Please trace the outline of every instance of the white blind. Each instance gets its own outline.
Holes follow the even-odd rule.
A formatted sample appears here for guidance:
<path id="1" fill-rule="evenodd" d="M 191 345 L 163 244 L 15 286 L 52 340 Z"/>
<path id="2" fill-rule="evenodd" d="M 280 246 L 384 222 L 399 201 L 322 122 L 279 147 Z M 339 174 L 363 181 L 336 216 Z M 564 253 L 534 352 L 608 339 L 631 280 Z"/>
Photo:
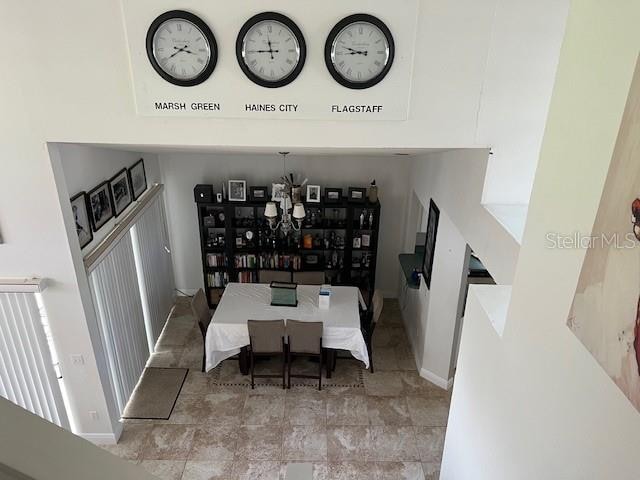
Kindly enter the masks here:
<path id="1" fill-rule="evenodd" d="M 48 345 L 36 298 L 34 293 L 0 293 L 0 395 L 5 398 L 41 417 L 69 430 L 69 423 L 62 397 L 60 386 L 54 370 L 51 352 Z"/>
<path id="2" fill-rule="evenodd" d="M 131 231 L 141 296 L 143 300 L 143 308 L 147 329 L 149 348 L 152 352 L 161 333 L 174 302 L 174 283 L 173 270 L 169 246 L 167 229 L 163 204 L 159 196 L 138 220 Z"/>
<path id="3" fill-rule="evenodd" d="M 144 368 L 149 355 L 142 305 L 136 271 L 131 235 L 128 231 L 89 275 L 90 284 L 102 339 L 108 359 L 112 384 L 120 412 L 122 412 Z"/>

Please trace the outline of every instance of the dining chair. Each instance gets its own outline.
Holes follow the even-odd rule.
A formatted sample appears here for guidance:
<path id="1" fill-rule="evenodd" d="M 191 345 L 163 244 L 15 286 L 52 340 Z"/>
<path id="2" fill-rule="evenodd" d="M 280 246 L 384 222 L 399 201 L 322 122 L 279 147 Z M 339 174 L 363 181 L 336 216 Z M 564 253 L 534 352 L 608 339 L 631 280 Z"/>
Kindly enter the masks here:
<path id="1" fill-rule="evenodd" d="M 325 283 L 325 275 L 324 271 L 315 272 L 313 271 L 306 272 L 293 272 L 293 283 L 296 283 L 300 285 L 321 285 Z"/>
<path id="2" fill-rule="evenodd" d="M 318 379 L 318 389 L 321 390 L 322 365 L 322 342 L 323 322 L 308 322 L 292 320 L 287 320 L 286 328 L 286 332 L 288 339 L 287 360 L 288 366 L 288 388 L 291 389 L 291 377 L 302 378 Z M 314 358 L 318 359 L 318 375 L 300 374 L 291 374 L 292 355 Z"/>
<path id="3" fill-rule="evenodd" d="M 372 337 L 376 326 L 380 318 L 384 304 L 383 296 L 380 290 L 375 290 L 371 300 L 371 303 L 369 307 L 363 314 L 365 320 L 361 323 L 362 331 L 368 351 L 370 364 L 370 372 L 374 373 L 372 346 Z"/>
<path id="4" fill-rule="evenodd" d="M 277 320 L 248 320 L 248 327 L 250 343 L 249 349 L 250 359 L 251 389 L 255 387 L 254 378 L 277 378 L 282 377 L 282 386 L 285 390 L 286 355 L 285 340 L 285 324 L 283 319 Z M 282 355 L 282 374 L 255 374 L 254 370 L 256 357 L 271 357 L 269 356 Z"/>
<path id="5" fill-rule="evenodd" d="M 206 354 L 206 336 L 207 330 L 212 318 L 208 303 L 203 289 L 199 289 L 193 297 L 190 304 L 192 313 L 196 320 L 200 329 L 203 339 L 203 349 L 202 368 L 202 372 L 205 372 Z"/>
<path id="6" fill-rule="evenodd" d="M 259 283 L 264 283 L 269 284 L 274 281 L 277 282 L 284 282 L 291 283 L 291 273 L 285 271 L 263 270 L 258 271 Z"/>

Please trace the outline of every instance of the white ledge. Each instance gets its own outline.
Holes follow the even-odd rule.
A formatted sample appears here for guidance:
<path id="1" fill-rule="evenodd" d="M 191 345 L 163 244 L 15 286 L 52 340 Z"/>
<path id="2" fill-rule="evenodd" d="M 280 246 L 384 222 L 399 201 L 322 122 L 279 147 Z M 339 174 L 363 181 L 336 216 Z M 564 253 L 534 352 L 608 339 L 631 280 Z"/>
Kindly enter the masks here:
<path id="1" fill-rule="evenodd" d="M 469 294 L 473 294 L 483 309 L 493 327 L 500 337 L 502 337 L 506 323 L 507 313 L 511 295 L 512 287 L 509 285 L 490 285 L 472 284 L 469 288 Z"/>
<path id="2" fill-rule="evenodd" d="M 0 278 L 0 293 L 39 293 L 46 289 L 47 285 L 46 279 L 37 277 L 30 278 Z"/>
<path id="3" fill-rule="evenodd" d="M 484 208 L 494 217 L 521 246 L 528 210 L 528 204 L 483 204 Z"/>

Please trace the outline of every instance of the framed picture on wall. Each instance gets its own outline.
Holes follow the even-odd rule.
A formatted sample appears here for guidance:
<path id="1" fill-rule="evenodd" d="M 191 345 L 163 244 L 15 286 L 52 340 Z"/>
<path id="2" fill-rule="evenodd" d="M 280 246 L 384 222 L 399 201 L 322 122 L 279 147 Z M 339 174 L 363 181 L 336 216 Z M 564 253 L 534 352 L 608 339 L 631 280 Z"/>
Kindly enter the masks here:
<path id="1" fill-rule="evenodd" d="M 109 185 L 113 202 L 114 215 L 117 217 L 132 203 L 133 199 L 127 168 L 124 168 L 109 180 Z"/>
<path id="2" fill-rule="evenodd" d="M 144 160 L 141 159 L 129 168 L 129 173 L 131 185 L 131 188 L 134 200 L 137 200 L 141 195 L 147 188 L 147 184 L 146 175 L 144 164 Z"/>
<path id="3" fill-rule="evenodd" d="M 422 272 L 427 288 L 430 288 L 434 257 L 435 248 L 440 211 L 432 199 L 430 201 L 426 236 L 424 254 L 422 265 Z"/>
<path id="4" fill-rule="evenodd" d="M 268 191 L 267 187 L 259 187 L 254 186 L 250 187 L 250 196 L 252 201 L 265 201 L 265 203 L 268 199 Z"/>
<path id="5" fill-rule="evenodd" d="M 365 203 L 366 199 L 366 188 L 349 187 L 348 194 L 349 198 L 349 202 L 354 203 Z"/>
<path id="6" fill-rule="evenodd" d="M 309 203 L 320 203 L 321 199 L 321 187 L 318 185 L 309 185 L 307 186 L 306 195 L 306 201 Z"/>
<path id="7" fill-rule="evenodd" d="M 246 202 L 246 180 L 228 180 L 228 200 L 238 202 Z"/>
<path id="8" fill-rule="evenodd" d="M 342 199 L 342 188 L 325 188 L 324 192 L 325 192 L 324 196 L 326 197 L 324 199 L 326 203 L 339 203 Z"/>
<path id="9" fill-rule="evenodd" d="M 105 181 L 90 191 L 88 195 L 89 216 L 91 221 L 92 228 L 94 232 L 98 231 L 107 221 L 113 217 L 113 211 L 110 191 L 109 186 L 109 182 Z"/>
<path id="10" fill-rule="evenodd" d="M 70 201 L 73 215 L 77 234 L 81 249 L 93 240 L 93 236 L 89 214 L 87 197 L 86 193 L 83 191 L 71 197 Z"/>

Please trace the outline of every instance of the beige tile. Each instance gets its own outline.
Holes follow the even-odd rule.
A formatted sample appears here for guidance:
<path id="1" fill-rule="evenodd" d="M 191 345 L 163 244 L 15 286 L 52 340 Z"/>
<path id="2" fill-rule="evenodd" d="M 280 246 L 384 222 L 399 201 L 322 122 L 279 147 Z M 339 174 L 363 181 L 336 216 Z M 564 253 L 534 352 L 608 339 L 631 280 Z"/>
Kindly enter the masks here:
<path id="1" fill-rule="evenodd" d="M 327 464 L 328 474 L 328 478 L 332 480 L 371 480 L 375 478 L 376 474 L 376 467 L 374 463 L 370 462 L 330 462 Z"/>
<path id="2" fill-rule="evenodd" d="M 367 413 L 367 400 L 365 396 L 357 396 L 352 395 L 348 396 L 333 396 L 327 398 L 327 425 L 369 425 Z"/>
<path id="3" fill-rule="evenodd" d="M 196 425 L 208 422 L 213 419 L 212 414 L 212 409 L 210 404 L 207 400 L 205 395 L 196 395 L 181 393 L 178 398 L 170 417 L 167 423 L 174 424 L 189 424 Z"/>
<path id="4" fill-rule="evenodd" d="M 187 461 L 183 472 L 182 480 L 231 480 L 234 478 L 233 467 L 233 463 L 229 461 Z"/>
<path id="5" fill-rule="evenodd" d="M 184 425 L 156 425 L 149 434 L 146 445 L 142 452 L 142 459 L 147 460 L 186 460 L 190 450 L 196 427 Z"/>
<path id="6" fill-rule="evenodd" d="M 310 465 L 312 474 L 311 478 L 300 478 L 299 480 L 331 480 L 328 474 L 327 462 L 283 462 L 281 466 L 280 480 L 292 480 L 291 477 L 286 476 L 287 472 L 287 468 L 291 465 L 300 465 L 305 466 Z M 293 480 L 297 480 L 299 479 L 295 476 Z"/>
<path id="7" fill-rule="evenodd" d="M 417 447 L 421 462 L 440 465 L 442 458 L 446 430 L 444 427 L 414 427 Z"/>
<path id="8" fill-rule="evenodd" d="M 441 388 L 425 379 L 420 376 L 417 372 L 411 371 L 398 372 L 402 381 L 405 393 L 409 395 L 422 395 L 450 399 L 450 392 Z"/>
<path id="9" fill-rule="evenodd" d="M 374 461 L 415 462 L 419 461 L 414 432 L 412 427 L 406 426 L 376 426 L 370 428 L 370 441 L 368 453 L 368 461 Z"/>
<path id="10" fill-rule="evenodd" d="M 174 317 L 170 318 L 158 340 L 156 347 L 160 347 L 163 349 L 167 347 L 178 346 L 184 346 L 187 342 L 187 340 L 195 327 L 195 322 L 193 317 Z"/>
<path id="11" fill-rule="evenodd" d="M 407 397 L 407 402 L 412 422 L 414 426 L 439 426 L 443 427 L 447 425 L 449 409 L 449 403 L 447 399 L 411 395 Z"/>
<path id="12" fill-rule="evenodd" d="M 201 371 L 202 367 L 203 349 L 202 345 L 188 345 L 184 347 L 184 348 L 178 362 L 179 367 L 183 368 L 187 368 Z"/>
<path id="13" fill-rule="evenodd" d="M 283 459 L 290 461 L 325 461 L 327 458 L 327 440 L 326 427 L 315 425 L 309 426 L 288 426 L 283 428 Z"/>
<path id="14" fill-rule="evenodd" d="M 246 392 L 224 391 L 219 391 L 216 393 L 206 395 L 205 399 L 210 408 L 211 416 L 210 418 L 213 423 L 221 425 L 240 425 L 242 418 L 242 413 L 246 397 Z"/>
<path id="15" fill-rule="evenodd" d="M 154 425 L 146 424 L 125 424 L 121 436 L 116 445 L 101 445 L 102 448 L 121 458 L 129 460 L 137 460 L 146 444 L 147 438 Z"/>
<path id="16" fill-rule="evenodd" d="M 311 389 L 304 389 L 301 391 L 295 391 L 289 390 L 285 398 L 285 413 L 284 424 L 295 425 L 325 425 L 327 416 L 326 407 L 326 393 Z"/>
<path id="17" fill-rule="evenodd" d="M 185 462 L 181 460 L 176 461 L 174 460 L 144 460 L 140 462 L 140 466 L 144 468 L 148 472 L 162 480 L 179 480 L 182 478 Z"/>
<path id="18" fill-rule="evenodd" d="M 422 464 L 425 480 L 439 480 L 440 476 L 440 463 L 435 464 L 433 463 L 423 462 Z"/>
<path id="19" fill-rule="evenodd" d="M 373 349 L 373 362 L 375 372 L 390 371 L 396 371 L 400 369 L 396 352 L 396 347 L 378 347 Z"/>
<path id="20" fill-rule="evenodd" d="M 367 396 L 367 408 L 370 425 L 411 425 L 411 418 L 409 414 L 406 398 L 402 396 L 400 397 L 385 397 Z"/>
<path id="21" fill-rule="evenodd" d="M 424 475 L 421 463 L 417 462 L 379 462 L 375 464 L 376 470 L 376 474 L 375 478 L 378 480 L 424 480 Z"/>
<path id="22" fill-rule="evenodd" d="M 237 441 L 238 431 L 236 426 L 216 425 L 203 426 L 196 429 L 188 459 L 201 461 L 208 460 L 224 461 L 234 459 Z"/>
<path id="23" fill-rule="evenodd" d="M 400 326 L 385 326 L 382 324 L 377 326 L 373 333 L 372 343 L 374 350 L 378 347 L 396 347 L 400 346 L 405 347 L 409 345 L 408 339 L 407 339 L 404 328 Z"/>
<path id="24" fill-rule="evenodd" d="M 171 350 L 161 351 L 157 351 L 151 356 L 147 362 L 147 367 L 171 368 L 175 368 L 179 367 L 180 358 L 182 354 L 182 348 L 175 347 L 171 347 Z"/>
<path id="25" fill-rule="evenodd" d="M 236 450 L 236 460 L 273 461 L 281 461 L 282 457 L 282 427 L 267 425 L 262 426 L 254 425 L 245 425 L 238 427 L 238 432 Z"/>
<path id="26" fill-rule="evenodd" d="M 285 405 L 285 399 L 284 395 L 265 396 L 266 395 L 248 395 L 245 401 L 242 417 L 242 424 L 249 425 L 282 425 L 284 419 Z"/>
<path id="27" fill-rule="evenodd" d="M 198 370 L 190 369 L 182 389 L 181 394 L 198 394 L 202 395 L 212 393 L 214 388 L 215 380 L 211 373 L 203 373 Z"/>
<path id="28" fill-rule="evenodd" d="M 329 461 L 361 461 L 366 459 L 370 446 L 370 435 L 368 427 L 360 426 L 340 426 L 333 427 L 327 426 L 327 457 Z"/>
<path id="29" fill-rule="evenodd" d="M 372 374 L 367 372 L 364 376 L 364 382 L 367 395 L 380 396 L 400 396 L 404 394 L 404 386 L 398 372 L 391 372 L 377 371 Z"/>
<path id="30" fill-rule="evenodd" d="M 413 353 L 410 347 L 406 346 L 407 347 L 396 347 L 396 355 L 398 367 L 399 370 L 409 371 L 417 373 L 417 367 L 415 358 Z"/>
<path id="31" fill-rule="evenodd" d="M 234 464 L 233 479 L 242 480 L 279 480 L 281 471 L 281 463 L 276 461 L 238 461 Z"/>

